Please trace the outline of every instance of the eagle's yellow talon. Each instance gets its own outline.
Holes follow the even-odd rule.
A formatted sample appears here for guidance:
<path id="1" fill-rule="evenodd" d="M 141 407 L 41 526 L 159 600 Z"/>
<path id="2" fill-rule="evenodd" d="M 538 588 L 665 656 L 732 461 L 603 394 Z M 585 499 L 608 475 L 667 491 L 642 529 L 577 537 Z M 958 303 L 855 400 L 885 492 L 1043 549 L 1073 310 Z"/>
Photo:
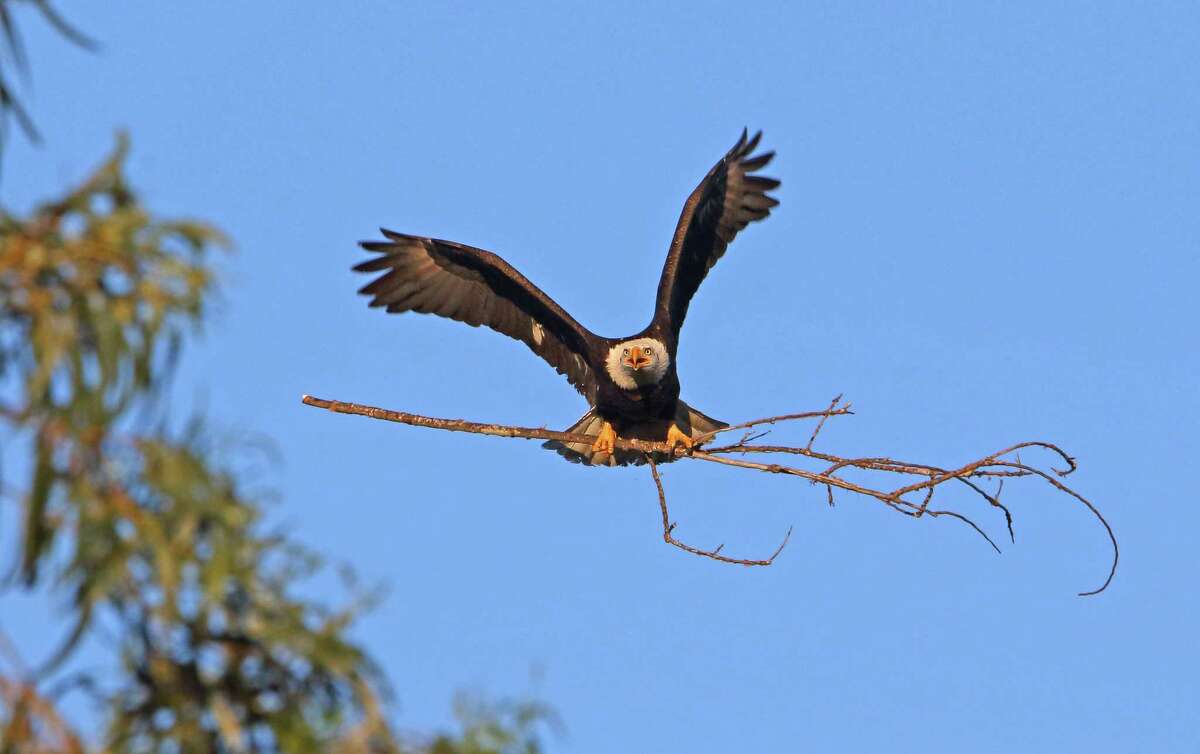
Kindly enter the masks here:
<path id="1" fill-rule="evenodd" d="M 667 434 L 666 443 L 673 451 L 677 446 L 681 446 L 690 451 L 694 446 L 694 442 L 690 435 L 683 432 L 673 423 L 669 425 Z"/>
<path id="2" fill-rule="evenodd" d="M 605 421 L 602 425 L 600 432 L 592 447 L 592 451 L 596 453 L 605 453 L 612 454 L 615 449 L 615 443 L 617 436 L 616 432 L 611 423 Z"/>

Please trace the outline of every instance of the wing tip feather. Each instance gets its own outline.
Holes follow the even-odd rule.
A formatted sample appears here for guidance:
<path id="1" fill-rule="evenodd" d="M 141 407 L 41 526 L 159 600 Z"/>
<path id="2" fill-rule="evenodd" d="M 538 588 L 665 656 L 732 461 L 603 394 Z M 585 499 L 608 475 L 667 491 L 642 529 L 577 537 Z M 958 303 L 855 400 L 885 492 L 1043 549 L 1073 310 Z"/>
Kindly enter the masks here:
<path id="1" fill-rule="evenodd" d="M 745 173 L 751 173 L 761 169 L 770 163 L 774 158 L 776 154 L 773 150 L 751 156 L 747 156 L 740 161 L 740 166 Z"/>
<path id="2" fill-rule="evenodd" d="M 750 154 L 758 145 L 763 134 L 762 130 L 758 130 L 748 141 L 743 144 L 742 153 L 746 155 Z"/>

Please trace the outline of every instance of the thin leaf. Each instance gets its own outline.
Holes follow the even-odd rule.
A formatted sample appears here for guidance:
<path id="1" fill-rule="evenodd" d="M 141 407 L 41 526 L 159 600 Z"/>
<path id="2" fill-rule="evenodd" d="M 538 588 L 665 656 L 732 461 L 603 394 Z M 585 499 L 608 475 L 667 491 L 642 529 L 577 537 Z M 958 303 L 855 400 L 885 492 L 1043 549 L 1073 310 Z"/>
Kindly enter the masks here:
<path id="1" fill-rule="evenodd" d="M 95 52 L 99 47 L 99 43 L 81 32 L 67 22 L 55 10 L 48 0 L 34 0 L 34 2 L 46 20 L 65 38 L 84 49 Z"/>

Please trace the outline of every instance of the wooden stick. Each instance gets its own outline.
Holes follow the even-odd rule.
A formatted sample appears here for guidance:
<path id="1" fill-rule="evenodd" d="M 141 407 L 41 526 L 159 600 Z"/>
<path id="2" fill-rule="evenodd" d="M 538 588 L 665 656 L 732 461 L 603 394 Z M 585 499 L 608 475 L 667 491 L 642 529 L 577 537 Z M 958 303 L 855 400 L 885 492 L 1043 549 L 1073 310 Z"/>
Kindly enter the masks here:
<path id="1" fill-rule="evenodd" d="M 770 565 L 786 544 L 788 537 L 770 557 L 762 559 L 732 558 L 719 553 L 723 546 L 708 551 L 682 543 L 672 536 L 674 525 L 668 519 L 665 493 L 659 472 L 651 454 L 664 454 L 668 460 L 691 459 L 749 470 L 797 477 L 825 487 L 829 503 L 833 505 L 835 489 L 875 499 L 895 511 L 914 518 L 945 516 L 966 523 L 999 552 L 995 543 L 976 523 L 961 512 L 929 508 L 935 492 L 949 482 L 959 482 L 992 507 L 1003 511 L 1010 536 L 1014 541 L 1011 512 L 1000 500 L 1000 489 L 991 494 L 980 485 L 987 479 L 996 477 L 1001 486 L 1005 478 L 1039 478 L 1084 505 L 1103 524 L 1114 552 L 1108 576 L 1099 588 L 1079 593 L 1083 597 L 1103 592 L 1112 581 L 1119 559 L 1119 548 L 1112 528 L 1094 504 L 1058 480 L 1076 470 L 1075 460 L 1059 447 L 1049 442 L 1021 442 L 952 469 L 882 457 L 843 457 L 811 448 L 828 418 L 852 414 L 849 403 L 842 404 L 840 395 L 824 410 L 773 416 L 729 426 L 697 437 L 695 448 L 671 447 L 665 443 L 617 437 L 616 447 L 643 453 L 649 463 L 659 498 L 664 525 L 664 541 L 693 554 L 724 562 L 745 565 Z M 546 440 L 591 445 L 595 437 L 537 428 L 433 417 L 304 395 L 302 401 L 307 405 L 335 412 L 428 428 L 501 437 Z M 818 422 L 805 446 L 757 445 L 749 434 L 736 444 L 705 448 L 699 446 L 720 433 L 763 425 L 816 418 Z M 891 489 L 851 481 L 839 475 L 849 469 L 919 479 Z M 782 455 L 822 462 L 824 469 L 813 471 L 791 465 L 751 461 L 727 456 L 747 454 Z M 1047 451 L 1066 466 L 1046 471 L 1021 461 L 1020 450 L 1032 448 Z M 920 500 L 905 497 L 920 494 Z"/>

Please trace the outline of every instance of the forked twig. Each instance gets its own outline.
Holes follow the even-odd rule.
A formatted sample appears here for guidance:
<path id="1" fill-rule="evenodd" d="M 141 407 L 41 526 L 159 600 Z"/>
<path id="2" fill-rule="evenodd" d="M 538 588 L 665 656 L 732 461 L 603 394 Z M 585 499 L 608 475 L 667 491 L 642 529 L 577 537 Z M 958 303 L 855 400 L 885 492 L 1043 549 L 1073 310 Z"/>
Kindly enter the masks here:
<path id="1" fill-rule="evenodd" d="M 831 402 L 824 415 L 821 417 L 813 431 L 805 447 L 806 450 L 811 450 L 813 445 L 825 422 L 836 408 L 842 397 L 842 394 L 838 394 Z M 849 413 L 849 403 L 844 407 Z"/>
<path id="2" fill-rule="evenodd" d="M 1111 584 L 1119 559 L 1119 547 L 1111 526 L 1094 504 L 1059 480 L 1077 470 L 1075 460 L 1055 444 L 1038 441 L 1018 443 L 953 469 L 884 457 L 844 457 L 812 449 L 824 424 L 830 417 L 852 414 L 849 403 L 842 404 L 840 394 L 825 410 L 773 416 L 723 427 L 696 438 L 693 450 L 675 448 L 663 443 L 617 437 L 616 447 L 645 454 L 658 492 L 666 542 L 692 554 L 739 565 L 770 565 L 788 542 L 788 536 L 770 558 L 759 560 L 734 558 L 721 554 L 723 545 L 708 551 L 675 540 L 659 470 L 652 457 L 685 458 L 737 468 L 797 477 L 825 487 L 828 504 L 834 505 L 836 490 L 871 498 L 911 518 L 947 516 L 969 525 L 999 552 L 998 546 L 986 532 L 965 514 L 942 507 L 931 509 L 935 494 L 949 482 L 957 482 L 1003 514 L 1010 539 L 1015 542 L 1011 510 L 999 500 L 1005 479 L 1037 477 L 1083 504 L 1103 525 L 1111 544 L 1113 555 L 1109 572 L 1100 588 L 1079 593 L 1082 597 L 1101 593 Z M 439 418 L 305 396 L 303 403 L 328 410 L 417 426 L 495 436 L 547 440 L 591 445 L 595 437 L 549 430 Z M 737 443 L 714 447 L 699 447 L 721 433 L 804 419 L 818 420 L 805 446 L 753 444 L 762 434 L 746 431 Z M 1034 448 L 1049 452 L 1065 466 L 1044 470 L 1021 459 L 1020 452 Z M 903 479 L 906 483 L 893 488 L 844 477 L 849 472 Z M 787 464 L 747 460 L 747 455 L 797 458 Z M 993 477 L 1000 482 L 995 493 L 989 493 L 980 482 Z M 819 464 L 813 470 L 794 464 L 799 462 Z"/>
<path id="3" fill-rule="evenodd" d="M 663 539 L 667 543 L 690 553 L 727 563 L 748 566 L 767 566 L 771 565 L 787 544 L 793 529 L 789 527 L 781 543 L 767 559 L 752 559 L 734 558 L 719 554 L 725 545 L 719 545 L 712 550 L 703 550 L 674 539 L 673 534 L 676 524 L 670 522 L 665 493 L 657 465 L 650 454 L 646 454 L 646 460 L 651 472 L 657 490 L 663 525 Z"/>

